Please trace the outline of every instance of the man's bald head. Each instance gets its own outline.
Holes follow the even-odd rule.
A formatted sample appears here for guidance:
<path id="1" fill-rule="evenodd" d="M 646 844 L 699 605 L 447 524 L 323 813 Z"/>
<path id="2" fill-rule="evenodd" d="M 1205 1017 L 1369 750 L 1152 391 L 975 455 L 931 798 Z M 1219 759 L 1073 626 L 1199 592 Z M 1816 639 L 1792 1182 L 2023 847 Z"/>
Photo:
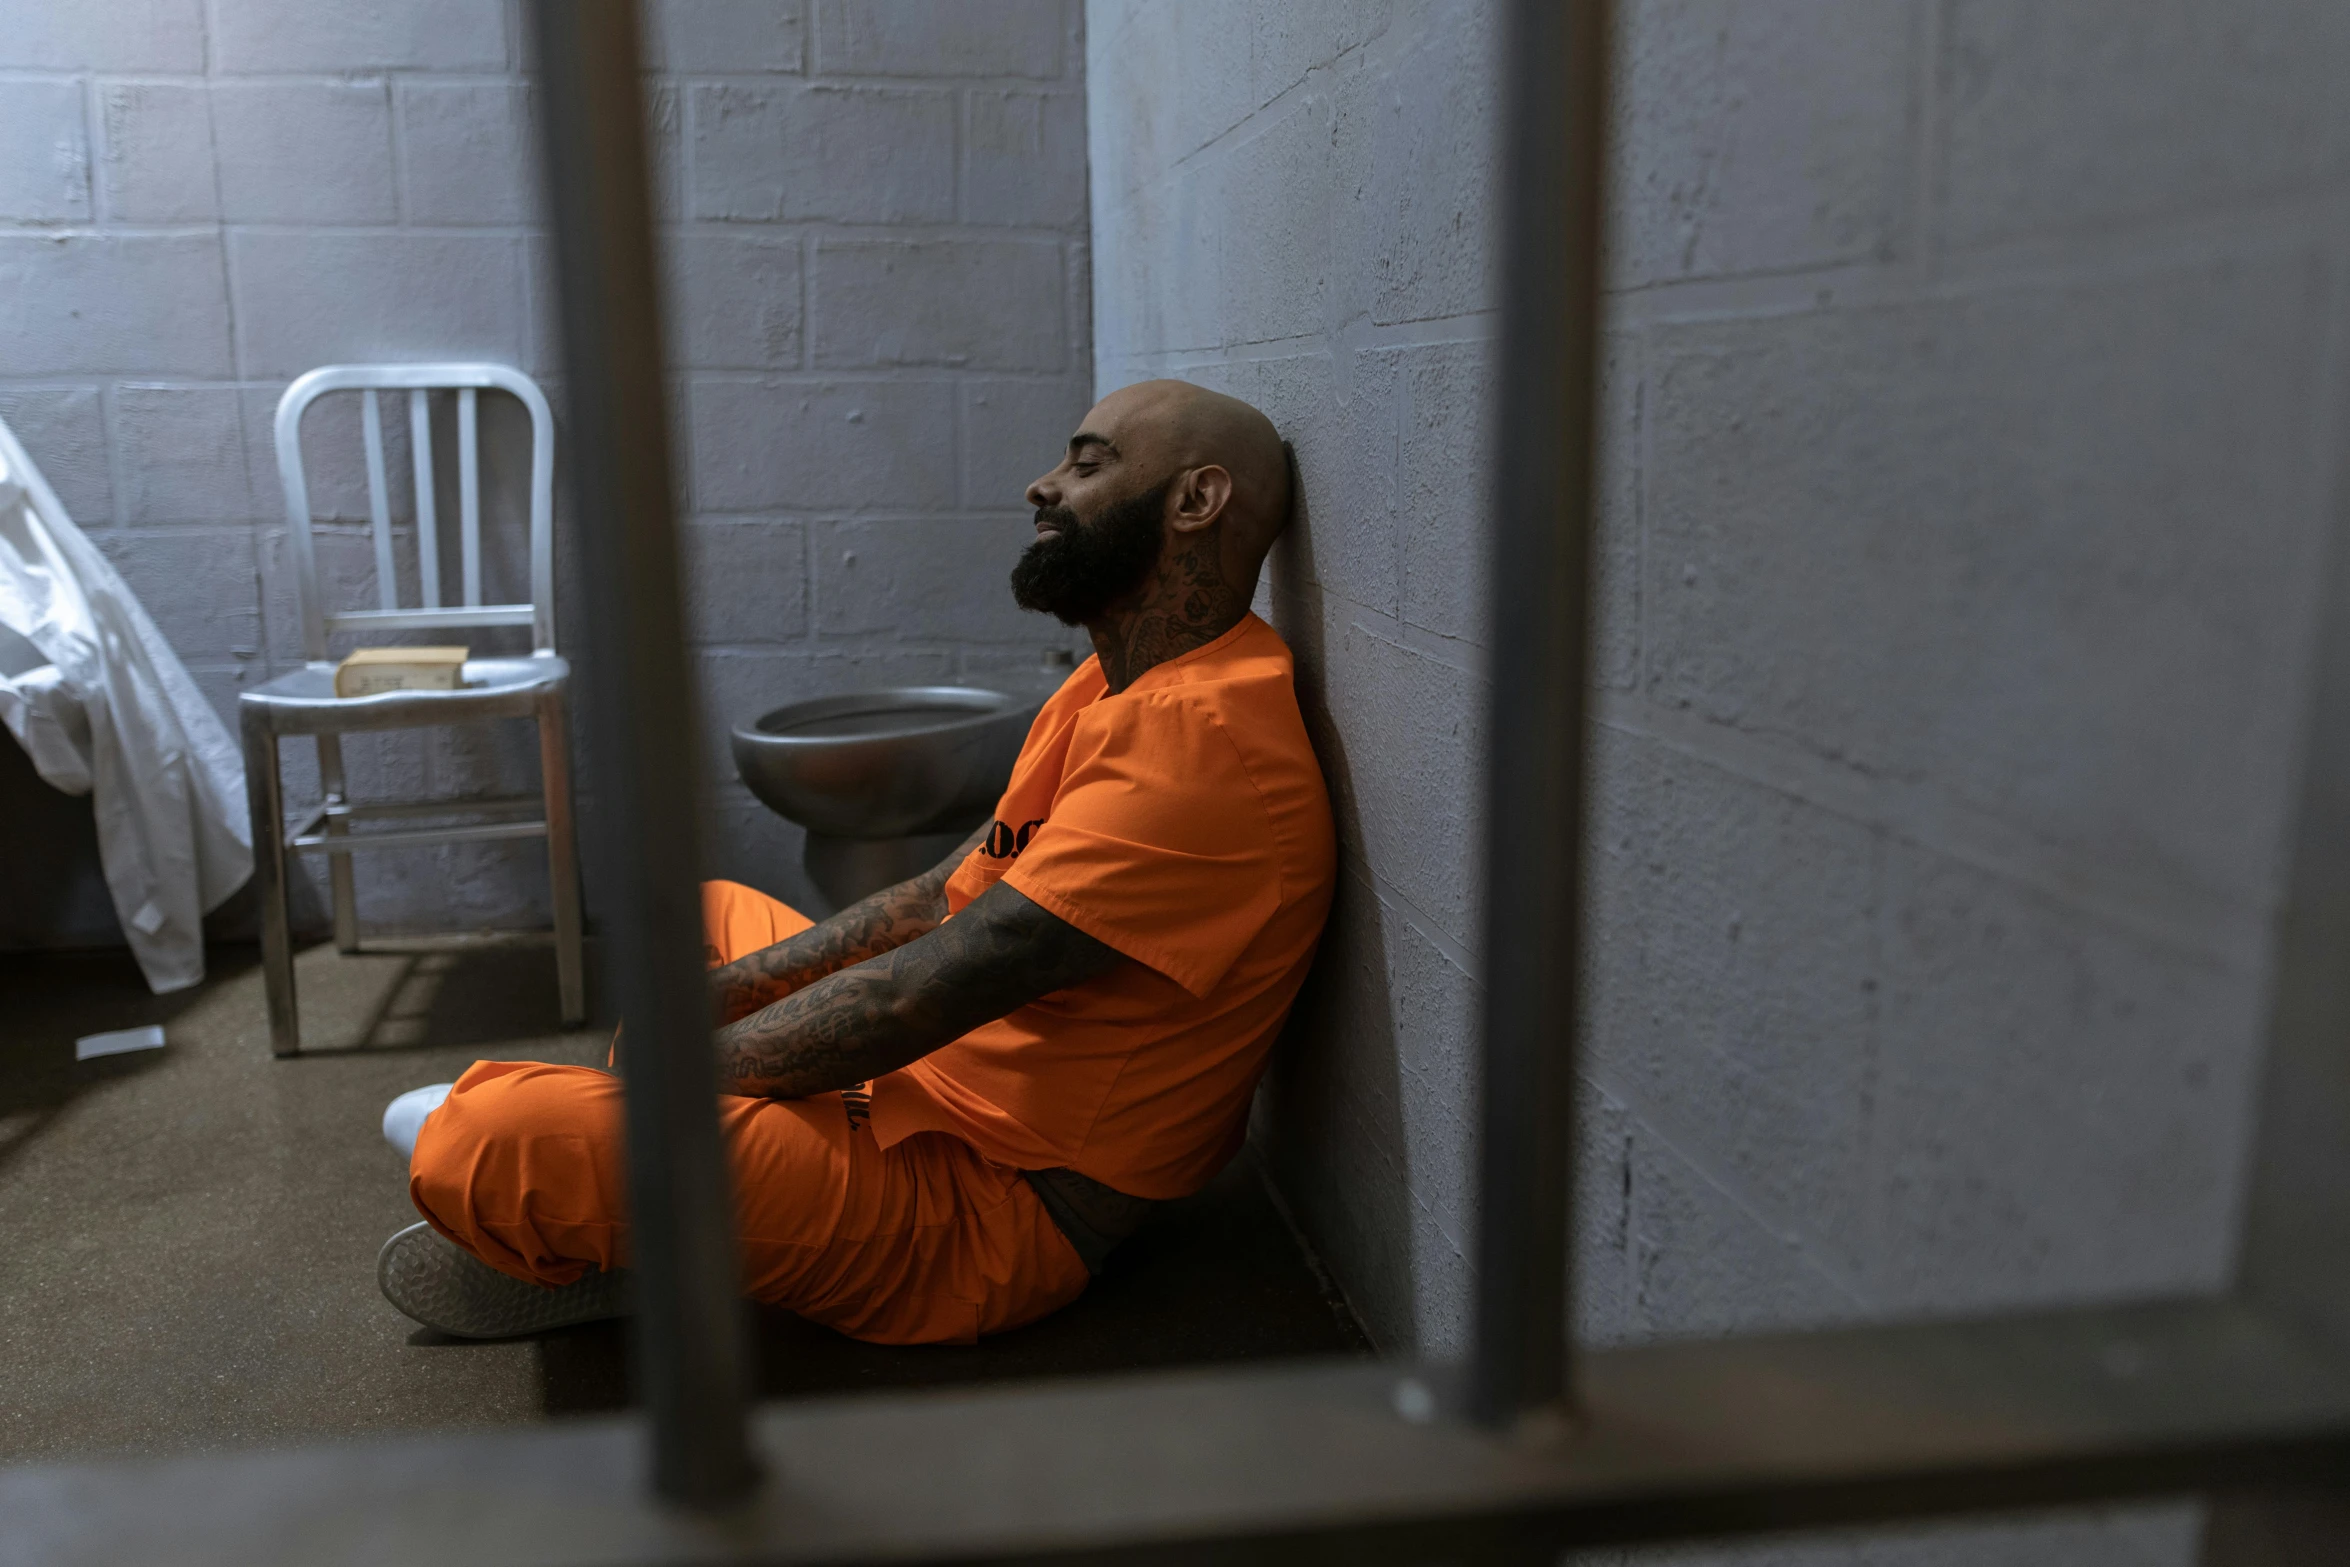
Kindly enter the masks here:
<path id="1" fill-rule="evenodd" d="M 1265 415 L 1237 399 L 1177 380 L 1156 380 L 1123 388 L 1099 401 L 1070 439 L 1060 464 L 1028 487 L 1039 534 L 1012 571 L 1013 594 L 1022 605 L 1088 628 L 1100 648 L 1116 625 L 1173 627 L 1178 641 L 1212 625 L 1228 627 L 1246 615 L 1261 564 L 1293 508 L 1289 452 Z"/>
<path id="2" fill-rule="evenodd" d="M 1189 470 L 1220 466 L 1232 483 L 1220 522 L 1225 562 L 1235 581 L 1252 583 L 1267 551 L 1289 518 L 1292 502 L 1288 453 L 1272 423 L 1262 412 L 1237 398 L 1180 380 L 1162 379 L 1137 383 L 1109 394 L 1089 413 L 1078 439 L 1093 431 L 1107 435 L 1132 462 L 1145 487 L 1157 486 Z"/>

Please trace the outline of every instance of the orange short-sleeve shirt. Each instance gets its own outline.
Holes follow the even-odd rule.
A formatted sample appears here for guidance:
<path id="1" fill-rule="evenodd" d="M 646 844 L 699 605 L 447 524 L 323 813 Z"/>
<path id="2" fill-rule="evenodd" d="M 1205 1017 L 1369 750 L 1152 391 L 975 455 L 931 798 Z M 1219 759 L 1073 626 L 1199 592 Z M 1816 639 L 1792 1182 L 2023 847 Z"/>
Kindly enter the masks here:
<path id="1" fill-rule="evenodd" d="M 1238 1149 L 1252 1092 L 1310 962 L 1330 905 L 1337 856 L 1327 791 L 1298 710 L 1291 653 L 1272 628 L 1253 614 L 1219 639 L 1148 671 L 1124 692 L 1110 696 L 1096 660 L 1087 660 L 1043 707 L 1027 738 L 988 839 L 947 883 L 950 917 L 998 880 L 1136 962 L 1018 1009 L 872 1084 L 872 1128 L 886 1145 L 925 1129 L 951 1132 L 998 1161 L 1025 1168 L 1069 1167 L 1137 1197 L 1170 1198 L 1197 1189 Z"/>

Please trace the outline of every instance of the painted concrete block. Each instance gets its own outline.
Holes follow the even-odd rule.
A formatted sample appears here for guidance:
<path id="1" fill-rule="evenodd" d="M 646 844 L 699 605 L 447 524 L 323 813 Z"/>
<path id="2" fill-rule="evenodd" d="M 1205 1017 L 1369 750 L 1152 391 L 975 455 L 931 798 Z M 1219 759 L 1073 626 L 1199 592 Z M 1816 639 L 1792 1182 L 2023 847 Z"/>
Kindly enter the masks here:
<path id="1" fill-rule="evenodd" d="M 1083 93 L 974 89 L 967 96 L 962 215 L 967 222 L 1082 229 L 1086 222 L 1086 107 Z"/>
<path id="2" fill-rule="evenodd" d="M 1384 924 L 1391 915 L 1357 865 L 1343 864 L 1341 882 L 1314 966 L 1271 1064 L 1262 1100 L 1261 1144 L 1277 1180 L 1320 1255 L 1344 1279 L 1348 1298 L 1382 1349 L 1403 1354 L 1417 1349 L 1420 1310 L 1413 1244 L 1415 1216 L 1408 1166 L 1401 1153 L 1403 1114 L 1395 1016 L 1384 979 L 1388 948 Z"/>
<path id="3" fill-rule="evenodd" d="M 961 389 L 963 465 L 961 503 L 965 507 L 1030 511 L 1025 495 L 1028 485 L 1059 464 L 1068 437 L 1076 432 L 1092 401 L 1083 379 L 1023 379 L 967 380 Z"/>
<path id="4" fill-rule="evenodd" d="M 880 519 L 821 522 L 812 527 L 810 541 L 818 634 L 827 637 L 850 635 L 933 642 L 1012 641 L 1035 644 L 1059 640 L 1059 623 L 1023 610 L 1014 603 L 1007 580 L 1014 561 L 1035 536 L 1030 517 Z"/>
<path id="5" fill-rule="evenodd" d="M 1355 821 L 1341 808 L 1341 841 L 1379 869 L 1382 879 L 1444 935 L 1463 946 L 1471 945 L 1479 890 L 1474 884 L 1481 839 L 1485 693 L 1480 678 L 1351 622 L 1330 649 L 1328 667 L 1330 715 L 1345 737 L 1343 755 L 1323 757 L 1326 771 L 1346 774 Z"/>
<path id="6" fill-rule="evenodd" d="M 1628 1112 L 1585 1077 L 1576 1086 L 1573 1253 L 1570 1268 L 1572 1290 L 1571 1331 L 1575 1342 L 1588 1347 L 1612 1346 L 1636 1338 L 1642 1329 L 1634 1313 L 1636 1286 L 1632 1246 L 1632 1130 Z"/>
<path id="7" fill-rule="evenodd" d="M 28 80 L 8 85 L 0 114 L 0 220 L 33 223 L 87 222 L 92 214 L 91 157 L 84 112 L 84 86 L 77 80 Z"/>
<path id="8" fill-rule="evenodd" d="M 301 455 L 310 514 L 317 521 L 368 523 L 371 515 L 365 467 L 360 398 L 348 393 L 327 395 L 311 403 L 300 426 Z M 285 521 L 284 493 L 275 437 L 274 414 L 285 385 L 281 383 L 241 391 L 248 478 L 255 514 L 273 524 Z M 388 503 L 396 519 L 404 522 L 414 516 L 412 466 L 405 398 L 397 395 L 381 402 Z"/>
<path id="9" fill-rule="evenodd" d="M 657 0 L 644 8 L 642 47 L 647 68 L 694 74 L 743 74 L 798 73 L 803 66 L 805 29 L 802 0 Z"/>
<path id="10" fill-rule="evenodd" d="M 1935 855 L 1894 843 L 1887 856 L 1878 1227 L 1885 1243 L 1877 1292 L 1889 1305 L 1963 1309 L 2199 1292 L 2223 1287 L 2231 1262 L 2264 1001 L 2261 981 Z"/>
<path id="11" fill-rule="evenodd" d="M 392 168 L 390 100 L 387 83 L 377 79 L 329 84 L 286 82 L 222 82 L 214 84 L 212 109 L 223 216 L 233 222 L 343 224 L 388 224 L 398 215 Z"/>
<path id="12" fill-rule="evenodd" d="M 227 297 L 219 236 L 207 233 L 171 235 L 0 235 L 0 340 L 9 344 L 10 372 L 17 375 L 163 374 L 225 377 L 231 373 Z"/>
<path id="13" fill-rule="evenodd" d="M 90 387 L 0 386 L 0 418 L 18 438 L 74 521 L 87 528 L 105 527 L 112 521 L 114 507 L 102 408 L 98 391 Z"/>
<path id="14" fill-rule="evenodd" d="M 264 234 L 231 231 L 230 242 L 237 297 L 237 330 L 245 375 L 292 376 L 324 363 L 456 358 L 516 362 L 525 348 L 522 242 L 514 237 L 410 232 L 396 235 Z"/>
<path id="15" fill-rule="evenodd" d="M 1836 0 L 1790 8 L 1747 0 L 1652 1 L 1631 6 L 1619 46 L 1613 282 L 1621 286 L 1678 278 L 1819 266 L 1889 254 L 1900 235 L 1912 156 L 1915 8 L 1872 0 Z"/>
<path id="16" fill-rule="evenodd" d="M 181 658 L 201 662 L 262 664 L 263 642 L 256 562 L 251 528 L 242 526 L 177 529 L 161 535 L 110 530 L 93 533 L 92 538 Z"/>
<path id="17" fill-rule="evenodd" d="M 401 147 L 401 202 L 406 222 L 423 225 L 513 225 L 539 221 L 537 155 L 528 88 L 508 82 L 422 84 L 402 81 L 397 88 Z"/>
<path id="18" fill-rule="evenodd" d="M 1964 246 L 2047 233 L 2084 230 L 2255 200 L 2337 177 L 2350 168 L 2350 110 L 2338 85 L 2350 64 L 2350 12 L 2325 0 L 2258 0 L 2216 9 L 2185 4 L 2150 9 L 2118 0 L 2049 7 L 2023 0 L 1964 0 L 1947 14 L 1939 70 L 1946 115 L 1943 225 L 1948 244 Z"/>
<path id="19" fill-rule="evenodd" d="M 1430 345 L 1395 351 L 1399 426 L 1396 495 L 1402 618 L 1413 626 L 1484 647 L 1488 641 L 1487 572 L 1492 509 L 1490 489 L 1493 469 L 1489 433 L 1495 368 L 1490 344 L 1473 341 Z"/>
<path id="20" fill-rule="evenodd" d="M 234 387 L 125 384 L 116 388 L 111 397 L 113 445 L 120 462 L 122 483 L 120 519 L 125 525 L 186 522 L 249 521 L 256 513 L 256 500 L 248 481 L 240 392 Z"/>
<path id="21" fill-rule="evenodd" d="M 814 247 L 810 293 L 812 358 L 819 366 L 845 368 L 928 365 L 989 370 L 1058 371 L 1068 360 L 1063 336 L 1064 272 L 1061 247 L 1057 239 L 964 239 L 856 240 L 819 238 Z"/>
<path id="22" fill-rule="evenodd" d="M 1220 163 L 1210 160 L 1183 168 L 1170 178 L 1164 197 L 1138 204 L 1123 223 L 1097 230 L 1096 299 L 1105 303 L 1093 329 L 1103 367 L 1119 363 L 1123 357 L 1225 346 L 1222 226 L 1224 171 Z"/>
<path id="23" fill-rule="evenodd" d="M 117 222 L 165 224 L 215 221 L 220 213 L 214 172 L 210 90 L 203 86 L 175 82 L 102 83 L 97 86 L 103 141 L 101 164 L 102 203 L 107 216 Z"/>
<path id="24" fill-rule="evenodd" d="M 286 528 L 273 520 L 254 529 L 261 593 L 262 626 L 269 663 L 276 674 L 299 667 L 306 656 L 297 596 L 298 577 Z M 316 528 L 311 539 L 323 609 L 329 612 L 377 605 L 372 547 L 366 528 L 347 524 Z"/>
<path id="25" fill-rule="evenodd" d="M 1249 83 L 1251 107 L 1260 107 L 1303 82 L 1312 70 L 1325 68 L 1394 27 L 1416 21 L 1433 29 L 1482 25 L 1476 0 L 1456 0 L 1450 4 L 1398 7 L 1385 0 L 1289 0 L 1281 5 L 1252 7 L 1245 32 L 1249 48 Z"/>
<path id="26" fill-rule="evenodd" d="M 680 529 L 684 592 L 690 639 L 698 645 L 771 643 L 804 639 L 808 628 L 808 579 L 806 526 L 797 520 L 731 519 L 690 521 Z"/>
<path id="27" fill-rule="evenodd" d="M 1597 409 L 1594 534 L 1590 551 L 1591 599 L 1595 623 L 1591 633 L 1592 683 L 1629 692 L 1639 682 L 1641 561 L 1643 549 L 1641 433 L 1645 397 L 1641 340 L 1633 333 L 1609 331 L 1602 340 Z M 1483 624 L 1473 616 L 1467 624 Z"/>
<path id="28" fill-rule="evenodd" d="M 469 0 L 386 0 L 376 4 L 320 6 L 297 0 L 233 0 L 217 7 L 213 25 L 211 69 L 224 74 L 285 72 L 334 73 L 402 68 L 426 70 L 502 70 L 509 65 L 506 8 Z"/>
<path id="29" fill-rule="evenodd" d="M 1396 459 L 1400 367 L 1393 353 L 1358 353 L 1351 378 L 1341 395 L 1316 380 L 1336 367 L 1317 356 L 1257 365 L 1252 390 L 1284 412 L 1259 404 L 1295 450 L 1304 504 L 1291 519 L 1295 535 L 1289 559 L 1331 593 L 1384 615 L 1395 616 L 1400 604 L 1400 551 Z M 1234 387 L 1233 394 L 1255 402 L 1248 392 Z"/>
<path id="30" fill-rule="evenodd" d="M 668 346 L 671 362 L 699 369 L 790 369 L 802 363 L 803 266 L 799 241 L 795 238 L 688 231 L 665 236 L 660 245 L 667 276 Z"/>
<path id="31" fill-rule="evenodd" d="M 1291 1199 L 1383 1346 L 1456 1356 L 1467 1348 L 1473 1288 L 1474 1209 L 1469 1148 L 1463 1119 L 1476 1094 L 1471 982 L 1405 914 L 1351 867 L 1344 873 L 1317 966 L 1276 1062 L 1265 1123 Z"/>
<path id="32" fill-rule="evenodd" d="M 2299 717 L 2319 521 L 2308 499 L 2301 432 L 2317 366 L 2306 328 L 2320 298 L 2313 264 L 2292 254 L 1939 302 L 1667 329 L 1651 339 L 1645 683 L 1654 699 L 1807 748 L 1861 771 L 1923 782 L 1947 802 L 2011 823 L 2061 853 L 2102 863 L 2156 893 L 2260 907 L 2274 885 L 2291 734 Z"/>
<path id="33" fill-rule="evenodd" d="M 685 96 L 674 84 L 647 80 L 643 85 L 647 116 L 646 149 L 653 214 L 658 221 L 677 221 L 687 214 L 691 182 L 688 167 L 686 126 L 687 108 Z"/>
<path id="34" fill-rule="evenodd" d="M 1028 639 L 1017 643 L 968 645 L 957 650 L 956 675 L 958 682 L 998 690 L 1055 690 L 1069 678 L 1073 668 L 1093 655 L 1094 648 L 1082 629 L 1065 627 L 1045 616 L 1032 616 L 1027 622 Z"/>
<path id="35" fill-rule="evenodd" d="M 955 0 L 816 0 L 816 68 L 823 73 L 848 75 L 1056 77 L 1061 73 L 1069 12 L 1062 0 L 1003 0 L 978 8 Z"/>
<path id="36" fill-rule="evenodd" d="M 521 720 L 500 720 L 437 727 L 419 733 L 418 742 L 423 746 L 430 789 L 436 797 L 475 799 L 540 793 L 541 785 L 535 724 Z"/>
<path id="37" fill-rule="evenodd" d="M 1482 1090 L 1477 1044 L 1478 993 L 1470 977 L 1397 909 L 1380 910 L 1385 939 L 1384 967 L 1395 1015 L 1402 1153 L 1409 1173 L 1413 1215 L 1410 1237 L 1415 1305 L 1415 1342 L 1424 1352 L 1442 1356 L 1466 1355 L 1473 1335 L 1477 1206 L 1474 1115 Z"/>
<path id="38" fill-rule="evenodd" d="M 1259 22 L 1258 9 L 1242 0 L 1203 0 L 1189 5 L 1140 7 L 1103 60 L 1104 79 L 1118 82 L 1118 96 L 1105 105 L 1110 112 L 1094 120 L 1123 122 L 1116 140 L 1096 149 L 1094 156 L 1119 172 L 1119 184 L 1138 187 L 1181 163 L 1242 122 L 1257 105 L 1251 94 L 1251 38 Z M 1184 61 L 1180 73 L 1130 69 L 1128 62 L 1141 60 Z"/>
<path id="39" fill-rule="evenodd" d="M 952 93 L 930 89 L 830 85 L 756 86 L 723 83 L 695 85 L 689 92 L 691 213 L 696 218 L 755 222 L 820 219 L 859 223 L 944 222 L 954 218 L 956 106 Z"/>
<path id="40" fill-rule="evenodd" d="M 1492 308 L 1496 299 L 1490 256 L 1498 151 L 1497 13 L 1486 6 L 1445 11 L 1383 70 L 1364 72 L 1333 90 L 1331 136 L 1336 198 L 1333 206 L 1334 248 L 1350 273 L 1342 286 L 1351 305 L 1382 324 L 1445 318 Z"/>
<path id="41" fill-rule="evenodd" d="M 1587 1069 L 1666 1134 L 1705 1155 L 1779 1234 L 1807 1236 L 1848 1273 L 1869 1254 L 1870 1118 L 1875 1068 L 1877 845 L 1872 830 L 1634 735 L 1602 731 L 1596 748 L 1590 828 Z"/>
<path id="42" fill-rule="evenodd" d="M 1859 1319 L 1863 1309 L 1812 1262 L 1799 1243 L 1774 1229 L 1699 1172 L 1671 1145 L 1635 1120 L 1630 1141 L 1633 1307 L 1643 1341 L 1830 1326 Z"/>
<path id="43" fill-rule="evenodd" d="M 0 0 L 0 69 L 31 70 L 198 73 L 205 69 L 204 0 L 115 0 L 104 6 L 59 5 L 52 0 Z"/>
<path id="44" fill-rule="evenodd" d="M 1254 343 L 1297 337 L 1326 328 L 1332 275 L 1332 176 L 1325 150 L 1330 138 L 1327 104 L 1309 99 L 1231 149 L 1223 178 L 1228 206 L 1219 215 L 1222 255 L 1224 341 Z"/>
<path id="45" fill-rule="evenodd" d="M 691 393 L 692 466 L 698 505 L 713 512 L 866 508 L 944 509 L 954 503 L 954 385 L 905 379 L 861 382 L 816 382 L 696 378 Z"/>

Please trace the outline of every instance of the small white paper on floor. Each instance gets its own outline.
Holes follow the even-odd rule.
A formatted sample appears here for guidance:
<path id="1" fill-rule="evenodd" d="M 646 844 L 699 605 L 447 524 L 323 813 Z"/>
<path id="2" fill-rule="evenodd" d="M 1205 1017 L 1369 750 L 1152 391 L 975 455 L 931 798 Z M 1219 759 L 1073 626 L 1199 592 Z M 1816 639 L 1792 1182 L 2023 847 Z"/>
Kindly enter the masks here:
<path id="1" fill-rule="evenodd" d="M 85 1060 L 108 1055 L 162 1048 L 166 1042 L 162 1025 L 146 1025 L 129 1029 L 95 1034 L 78 1038 L 75 1043 L 76 1060 Z"/>

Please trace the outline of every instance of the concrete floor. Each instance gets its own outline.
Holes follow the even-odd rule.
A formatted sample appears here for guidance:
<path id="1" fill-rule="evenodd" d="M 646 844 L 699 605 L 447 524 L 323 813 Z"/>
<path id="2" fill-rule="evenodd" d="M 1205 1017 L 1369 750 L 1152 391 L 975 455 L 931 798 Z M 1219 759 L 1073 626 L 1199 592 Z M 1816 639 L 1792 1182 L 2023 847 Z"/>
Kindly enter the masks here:
<path id="1" fill-rule="evenodd" d="M 372 1264 L 383 1237 L 412 1220 L 400 1165 L 376 1129 L 383 1102 L 403 1088 L 452 1077 L 480 1056 L 598 1061 L 605 1037 L 556 1027 L 551 954 L 539 947 L 417 948 L 345 958 L 316 947 L 300 958 L 306 1057 L 279 1062 L 268 1054 L 257 965 L 250 949 L 216 949 L 209 983 L 176 997 L 149 997 L 124 952 L 0 956 L 0 1367 L 0 1460 L 181 1451 L 405 1429 L 492 1425 L 611 1410 L 628 1402 L 626 1335 L 619 1324 L 594 1324 L 537 1340 L 485 1345 L 446 1340 L 399 1315 L 376 1293 Z M 1361 1353 L 1365 1344 L 1244 1160 L 1199 1197 L 1171 1206 L 1125 1247 L 1083 1299 L 1053 1319 L 975 1346 L 910 1349 L 860 1345 L 774 1310 L 756 1317 L 761 1390 L 768 1396 L 1282 1356 Z M 75 1036 L 159 1020 L 169 1033 L 162 1052 L 75 1063 Z"/>

